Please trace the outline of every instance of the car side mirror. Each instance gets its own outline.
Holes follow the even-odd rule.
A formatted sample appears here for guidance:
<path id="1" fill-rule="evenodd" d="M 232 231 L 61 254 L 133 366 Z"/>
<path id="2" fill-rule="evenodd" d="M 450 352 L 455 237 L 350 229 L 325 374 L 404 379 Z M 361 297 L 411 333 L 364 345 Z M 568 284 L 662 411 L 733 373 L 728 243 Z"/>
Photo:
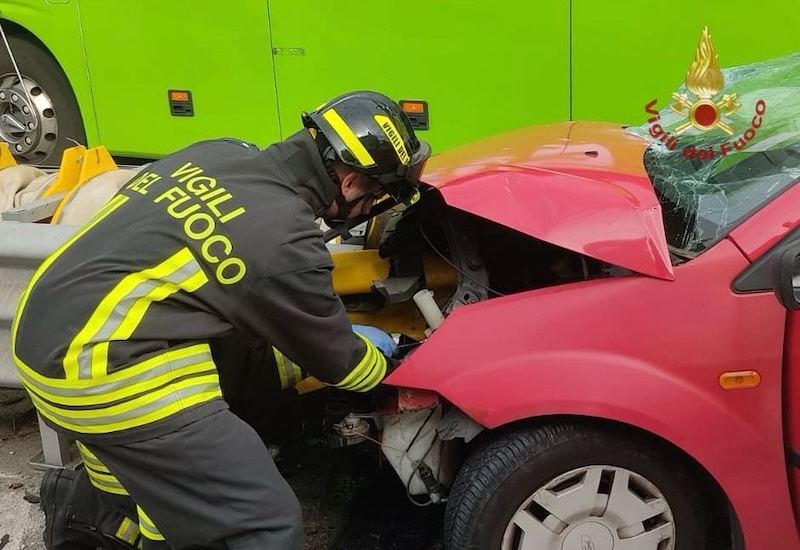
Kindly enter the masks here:
<path id="1" fill-rule="evenodd" d="M 774 258 L 771 268 L 772 284 L 774 293 L 779 302 L 788 310 L 795 310 L 800 309 L 800 244 L 793 244 Z"/>

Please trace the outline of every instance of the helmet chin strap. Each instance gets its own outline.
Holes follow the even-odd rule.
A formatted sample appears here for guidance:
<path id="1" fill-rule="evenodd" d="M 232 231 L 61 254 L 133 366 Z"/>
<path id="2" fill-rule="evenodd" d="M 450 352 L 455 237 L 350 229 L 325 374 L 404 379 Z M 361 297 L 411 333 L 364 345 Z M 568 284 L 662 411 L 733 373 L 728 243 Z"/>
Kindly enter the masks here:
<path id="1" fill-rule="evenodd" d="M 351 201 L 347 201 L 342 192 L 341 185 L 341 180 L 334 168 L 334 160 L 336 156 L 330 144 L 327 140 L 324 135 L 316 131 L 311 133 L 314 138 L 321 155 L 326 171 L 332 182 L 337 188 L 337 193 L 335 197 L 335 203 L 337 207 L 337 212 L 335 217 L 323 217 L 326 223 L 331 224 L 341 224 L 345 222 L 355 206 L 366 197 L 362 196 Z"/>
<path id="2" fill-rule="evenodd" d="M 346 222 L 354 207 L 365 199 L 368 195 L 363 195 L 347 202 L 340 187 L 335 198 L 335 202 L 337 207 L 337 212 L 335 217 L 325 219 L 326 223 L 331 223 L 338 224 Z"/>
<path id="3" fill-rule="evenodd" d="M 349 216 L 353 209 L 355 205 L 360 199 L 355 200 L 357 201 L 347 201 L 342 192 L 340 187 L 335 198 L 335 202 L 337 207 L 337 218 L 344 220 Z"/>

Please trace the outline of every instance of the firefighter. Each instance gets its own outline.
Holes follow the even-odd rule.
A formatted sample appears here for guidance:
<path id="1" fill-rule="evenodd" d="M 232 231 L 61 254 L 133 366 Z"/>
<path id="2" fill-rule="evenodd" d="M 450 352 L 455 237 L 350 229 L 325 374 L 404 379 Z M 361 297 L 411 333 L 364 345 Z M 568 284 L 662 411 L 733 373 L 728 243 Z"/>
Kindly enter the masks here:
<path id="1" fill-rule="evenodd" d="M 375 330 L 355 332 L 332 285 L 332 262 L 315 220 L 320 217 L 331 222 L 365 214 L 379 197 L 405 203 L 414 199 L 429 147 L 416 137 L 408 119 L 395 102 L 379 93 L 362 91 L 345 94 L 302 116 L 303 130 L 262 150 L 234 139 L 204 140 L 154 162 L 128 183 L 37 270 L 21 299 L 12 328 L 13 353 L 19 374 L 44 422 L 77 441 L 91 483 L 106 493 L 132 499 L 144 548 L 296 549 L 303 546 L 302 520 L 298 500 L 275 466 L 267 449 L 253 429 L 233 414 L 222 397 L 218 370 L 227 368 L 213 357 L 209 342 L 238 332 L 272 343 L 286 365 L 298 365 L 332 387 L 359 392 L 372 391 L 394 365 L 375 345 Z M 117 536 L 136 546 L 135 526 L 120 524 Z M 54 489 L 43 486 L 43 503 Z"/>

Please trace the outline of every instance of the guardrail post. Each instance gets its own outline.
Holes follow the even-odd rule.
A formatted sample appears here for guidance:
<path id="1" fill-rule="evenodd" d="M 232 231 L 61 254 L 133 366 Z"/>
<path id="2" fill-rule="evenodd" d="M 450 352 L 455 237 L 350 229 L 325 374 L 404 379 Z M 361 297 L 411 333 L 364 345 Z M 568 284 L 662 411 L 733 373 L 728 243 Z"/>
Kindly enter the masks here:
<path id="1" fill-rule="evenodd" d="M 43 421 L 41 417 L 37 415 L 42 446 L 42 453 L 30 459 L 29 464 L 36 469 L 43 469 L 55 467 L 67 467 L 71 461 L 70 440 L 54 430 Z"/>

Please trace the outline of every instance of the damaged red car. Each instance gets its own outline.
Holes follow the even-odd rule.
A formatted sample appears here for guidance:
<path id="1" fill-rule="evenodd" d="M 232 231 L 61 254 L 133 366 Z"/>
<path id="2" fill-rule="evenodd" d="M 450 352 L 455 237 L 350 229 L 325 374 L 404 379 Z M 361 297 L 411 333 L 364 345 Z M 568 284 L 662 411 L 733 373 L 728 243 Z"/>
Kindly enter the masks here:
<path id="1" fill-rule="evenodd" d="M 402 363 L 384 384 L 397 389 L 374 407 L 337 403 L 327 423 L 340 445 L 375 439 L 413 497 L 420 502 L 446 502 L 445 543 L 451 549 L 699 550 L 800 548 L 795 520 L 800 507 L 800 184 L 800 128 L 794 118 L 780 115 L 779 98 L 798 98 L 796 86 L 787 96 L 784 78 L 779 96 L 760 89 L 768 107 L 757 143 L 712 159 L 693 158 L 646 138 L 646 129 L 577 122 L 520 130 L 434 156 L 427 167 L 421 200 L 409 208 L 373 218 L 358 249 L 333 246 L 335 284 L 354 322 L 377 325 L 398 336 Z M 718 147 L 728 136 L 697 135 L 704 147 Z"/>

